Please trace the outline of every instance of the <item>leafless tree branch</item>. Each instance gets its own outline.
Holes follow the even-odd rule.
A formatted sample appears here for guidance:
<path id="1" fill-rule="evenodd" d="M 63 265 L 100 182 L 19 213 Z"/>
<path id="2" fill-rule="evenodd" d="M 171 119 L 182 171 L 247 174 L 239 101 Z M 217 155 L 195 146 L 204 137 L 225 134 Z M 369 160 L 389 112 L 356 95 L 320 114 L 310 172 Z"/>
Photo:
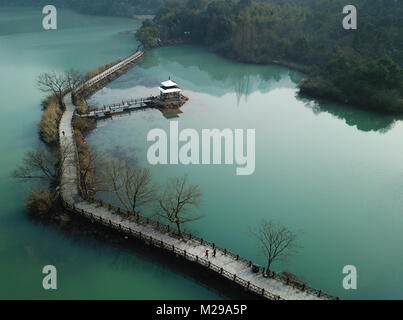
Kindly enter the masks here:
<path id="1" fill-rule="evenodd" d="M 278 260 L 287 258 L 298 250 L 297 239 L 298 235 L 281 224 L 270 221 L 263 220 L 260 225 L 259 228 L 250 230 L 251 234 L 257 239 L 261 247 L 262 252 L 266 256 L 267 260 L 267 271 L 270 271 L 270 268 L 273 262 Z"/>

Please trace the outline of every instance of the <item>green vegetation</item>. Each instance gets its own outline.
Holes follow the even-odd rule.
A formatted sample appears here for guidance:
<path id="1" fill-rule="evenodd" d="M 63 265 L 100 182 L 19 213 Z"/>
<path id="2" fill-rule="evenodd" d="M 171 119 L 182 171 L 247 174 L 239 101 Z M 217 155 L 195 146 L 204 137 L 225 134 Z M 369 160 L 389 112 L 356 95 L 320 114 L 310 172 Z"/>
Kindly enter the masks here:
<path id="1" fill-rule="evenodd" d="M 308 78 L 300 84 L 301 94 L 312 95 L 355 105 L 363 108 L 387 112 L 398 113 L 403 112 L 403 90 L 402 83 L 403 43 L 401 39 L 403 32 L 403 3 L 398 1 L 374 0 L 358 0 L 347 2 L 340 0 L 276 0 L 266 1 L 244 0 L 237 1 L 233 0 L 167 0 L 157 13 L 153 21 L 146 21 L 137 36 L 148 48 L 157 45 L 157 38 L 164 44 L 186 43 L 203 45 L 210 50 L 239 61 L 259 64 L 277 63 L 308 71 Z M 345 30 L 342 26 L 343 15 L 342 10 L 346 4 L 356 5 L 358 12 L 358 30 Z"/>
<path id="2" fill-rule="evenodd" d="M 157 45 L 157 41 L 158 29 L 156 26 L 148 25 L 150 24 L 149 20 L 145 20 L 141 29 L 139 29 L 136 33 L 136 37 L 143 45 L 146 49 L 148 49 L 156 46 Z"/>

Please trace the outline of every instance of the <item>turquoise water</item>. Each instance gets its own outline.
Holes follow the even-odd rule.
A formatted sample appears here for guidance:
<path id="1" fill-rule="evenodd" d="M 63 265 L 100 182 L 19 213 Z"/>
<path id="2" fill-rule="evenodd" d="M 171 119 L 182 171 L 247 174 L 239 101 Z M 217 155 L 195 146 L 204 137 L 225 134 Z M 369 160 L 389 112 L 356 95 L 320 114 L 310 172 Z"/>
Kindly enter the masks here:
<path id="1" fill-rule="evenodd" d="M 274 267 L 277 271 L 288 270 L 306 280 L 310 285 L 346 299 L 390 299 L 403 298 L 402 256 L 401 252 L 403 217 L 403 124 L 391 117 L 367 112 L 328 102 L 319 103 L 297 98 L 296 85 L 301 78 L 299 74 L 280 67 L 241 64 L 224 59 L 198 48 L 185 46 L 153 49 L 140 64 L 96 94 L 91 100 L 91 104 L 100 106 L 130 98 L 138 98 L 158 93 L 158 84 L 170 76 L 182 86 L 190 100 L 182 109 L 183 113 L 176 119 L 180 129 L 194 128 L 200 133 L 202 129 L 249 128 L 256 129 L 256 170 L 253 176 L 236 176 L 234 166 L 193 166 L 173 165 L 151 167 L 145 157 L 150 143 L 146 142 L 147 133 L 153 128 L 164 128 L 168 133 L 169 121 L 157 110 L 138 112 L 98 122 L 98 127 L 87 139 L 92 148 L 104 151 L 112 157 L 136 159 L 138 165 L 151 168 L 155 183 L 163 187 L 167 177 L 180 176 L 187 173 L 191 181 L 199 185 L 204 194 L 200 212 L 205 215 L 204 219 L 187 225 L 188 230 L 259 263 L 265 265 L 264 257 L 259 254 L 255 241 L 248 233 L 248 229 L 257 225 L 262 218 L 273 219 L 302 232 L 298 243 L 304 248 L 287 262 L 277 263 Z M 342 268 L 347 265 L 355 265 L 358 272 L 358 291 L 345 291 L 342 286 Z"/>
<path id="2" fill-rule="evenodd" d="M 172 262 L 162 259 L 155 261 L 155 255 L 139 250 L 129 251 L 117 248 L 85 238 L 78 238 L 59 233 L 54 228 L 42 226 L 28 219 L 22 203 L 29 187 L 15 182 L 9 176 L 26 152 L 39 144 L 36 125 L 41 115 L 40 103 L 44 96 L 36 87 L 36 78 L 41 72 L 61 71 L 73 68 L 85 71 L 126 56 L 132 53 L 138 45 L 130 32 L 141 24 L 134 20 L 86 16 L 59 9 L 59 25 L 57 31 L 45 31 L 41 29 L 41 10 L 0 8 L 0 104 L 2 113 L 0 119 L 1 136 L 0 181 L 1 206 L 0 217 L 0 299 L 107 299 L 219 299 L 227 297 L 215 289 L 209 288 L 205 282 L 199 282 L 192 276 L 172 266 Z M 42 268 L 49 264 L 56 265 L 58 272 L 58 291 L 47 292 L 42 287 Z"/>

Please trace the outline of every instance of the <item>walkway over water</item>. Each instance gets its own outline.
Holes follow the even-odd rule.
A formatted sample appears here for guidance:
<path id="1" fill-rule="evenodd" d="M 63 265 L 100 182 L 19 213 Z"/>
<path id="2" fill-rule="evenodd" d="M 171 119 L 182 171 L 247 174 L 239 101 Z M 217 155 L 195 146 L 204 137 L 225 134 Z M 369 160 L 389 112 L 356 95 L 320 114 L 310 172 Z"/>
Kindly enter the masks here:
<path id="1" fill-rule="evenodd" d="M 252 262 L 202 239 L 196 238 L 189 234 L 184 234 L 183 238 L 179 238 L 170 227 L 144 217 L 137 217 L 133 219 L 123 218 L 124 213 L 120 208 L 116 208 L 98 201 L 83 199 L 79 191 L 78 158 L 77 150 L 73 133 L 72 121 L 75 111 L 75 107 L 72 102 L 71 93 L 63 97 L 66 109 L 60 122 L 59 129 L 61 152 L 66 152 L 61 182 L 61 193 L 64 205 L 66 209 L 120 231 L 128 236 L 142 240 L 152 245 L 170 251 L 187 260 L 197 263 L 214 272 L 265 298 L 275 300 L 285 299 L 290 300 L 306 300 L 335 299 L 317 290 L 309 287 L 304 284 L 285 279 L 275 275 L 265 276 L 260 270 L 257 274 L 252 271 Z M 91 79 L 84 85 L 91 86 L 133 63 L 140 60 L 145 52 L 139 51 L 107 70 Z M 205 255 L 206 250 L 210 250 L 210 258 L 206 260 Z M 212 253 L 215 248 L 216 256 L 212 258 Z"/>
<path id="2" fill-rule="evenodd" d="M 123 101 L 119 104 L 115 104 L 106 106 L 105 105 L 101 108 L 93 110 L 88 113 L 79 115 L 80 117 L 95 118 L 99 118 L 111 116 L 120 113 L 130 111 L 137 109 L 143 109 L 149 107 L 149 104 L 159 98 L 153 96 L 146 98 L 134 99 Z"/>

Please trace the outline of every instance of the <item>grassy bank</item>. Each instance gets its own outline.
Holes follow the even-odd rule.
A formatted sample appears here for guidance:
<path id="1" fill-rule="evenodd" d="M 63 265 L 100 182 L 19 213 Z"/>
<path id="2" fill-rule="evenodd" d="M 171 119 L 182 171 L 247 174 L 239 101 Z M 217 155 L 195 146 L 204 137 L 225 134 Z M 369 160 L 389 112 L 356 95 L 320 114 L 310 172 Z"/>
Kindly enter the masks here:
<path id="1" fill-rule="evenodd" d="M 43 113 L 40 121 L 38 124 L 39 131 L 39 135 L 41 139 L 47 146 L 52 147 L 57 147 L 59 138 L 58 128 L 60 120 L 62 115 L 62 111 L 57 98 L 53 95 L 48 97 L 44 100 L 42 104 L 43 108 Z"/>

